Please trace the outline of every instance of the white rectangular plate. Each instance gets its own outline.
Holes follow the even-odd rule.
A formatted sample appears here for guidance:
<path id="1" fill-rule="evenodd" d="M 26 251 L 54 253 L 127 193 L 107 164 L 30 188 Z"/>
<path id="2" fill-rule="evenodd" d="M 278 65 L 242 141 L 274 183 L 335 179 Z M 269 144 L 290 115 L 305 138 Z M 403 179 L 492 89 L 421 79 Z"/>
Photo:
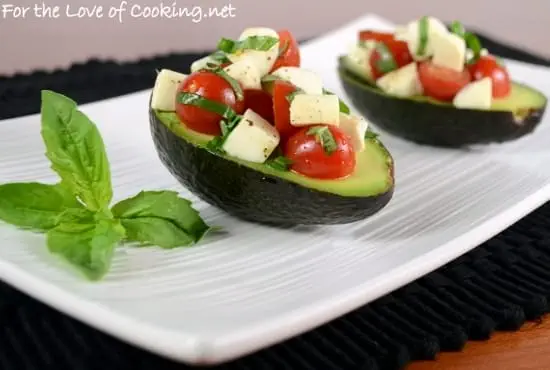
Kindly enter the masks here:
<path id="1" fill-rule="evenodd" d="M 0 278 L 64 312 L 117 337 L 164 356 L 194 364 L 215 363 L 230 360 L 313 328 L 412 281 L 464 253 L 502 230 L 550 198 L 550 124 L 548 115 L 534 134 L 510 144 L 496 145 L 470 152 L 420 147 L 383 134 L 382 139 L 395 157 L 397 186 L 394 197 L 386 209 L 368 220 L 350 225 L 282 230 L 241 222 L 200 201 L 180 186 L 161 164 L 151 142 L 147 115 L 149 90 L 84 106 L 82 110 L 98 124 L 105 141 L 112 167 L 116 201 L 146 189 L 176 189 L 192 200 L 209 223 L 224 227 L 228 234 L 207 240 L 199 247 L 167 251 L 156 248 L 143 249 L 124 247 L 117 250 L 112 270 L 103 282 L 88 283 L 46 251 L 44 236 L 21 231 L 4 224 L 0 225 Z M 0 122 L 0 183 L 36 180 L 46 182 L 57 181 L 44 156 L 37 115 Z M 303 46 L 303 66 L 320 72 L 328 88 L 344 96 L 336 75 L 336 58 L 354 41 L 359 28 L 391 28 L 390 24 L 375 16 L 366 16 Z M 550 70 L 509 61 L 509 67 L 515 79 L 527 82 L 550 95 Z"/>

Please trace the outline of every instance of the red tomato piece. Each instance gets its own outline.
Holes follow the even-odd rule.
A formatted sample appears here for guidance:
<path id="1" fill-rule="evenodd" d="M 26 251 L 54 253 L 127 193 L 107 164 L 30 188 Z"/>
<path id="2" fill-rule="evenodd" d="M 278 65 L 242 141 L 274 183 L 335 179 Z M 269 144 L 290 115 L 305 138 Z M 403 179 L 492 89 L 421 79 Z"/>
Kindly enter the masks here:
<path id="1" fill-rule="evenodd" d="M 250 109 L 257 113 L 263 118 L 271 123 L 275 122 L 274 121 L 273 102 L 272 96 L 267 92 L 262 90 L 254 90 L 248 89 L 244 90 L 245 102 L 245 110 Z"/>
<path id="2" fill-rule="evenodd" d="M 507 69 L 499 64 L 497 60 L 493 56 L 487 55 L 481 57 L 477 62 L 469 67 L 470 72 L 474 80 L 479 80 L 485 77 L 490 77 L 492 80 L 492 96 L 495 98 L 500 98 L 505 97 L 510 93 L 511 85 L 510 78 Z"/>
<path id="3" fill-rule="evenodd" d="M 202 96 L 203 98 L 224 104 L 232 108 L 237 114 L 241 114 L 244 110 L 244 100 L 238 101 L 234 91 L 229 83 L 223 78 L 214 73 L 206 71 L 197 71 L 188 76 L 179 86 L 178 92 L 184 92 L 193 93 Z M 212 135 L 221 135 L 220 121 L 223 117 L 218 114 L 193 105 L 182 104 L 178 102 L 176 104 L 176 113 L 180 120 L 191 129 L 201 133 Z"/>
<path id="4" fill-rule="evenodd" d="M 418 69 L 419 78 L 424 90 L 424 95 L 443 101 L 451 101 L 459 91 L 471 81 L 471 77 L 469 72 L 466 68 L 463 72 L 458 72 L 448 68 L 437 66 L 430 62 L 424 62 L 419 64 Z"/>
<path id="5" fill-rule="evenodd" d="M 402 67 L 412 62 L 413 60 L 406 42 L 397 40 L 393 40 L 389 41 L 383 42 L 386 46 L 389 53 L 380 52 L 384 49 L 377 48 L 372 52 L 369 61 L 374 79 L 377 79 L 382 76 L 387 72 L 380 68 L 382 64 L 380 63 L 389 62 L 392 58 L 398 68 Z"/>
<path id="6" fill-rule="evenodd" d="M 301 62 L 301 58 L 300 54 L 299 45 L 293 35 L 287 30 L 278 31 L 279 39 L 280 54 L 275 63 L 271 71 L 274 71 L 279 68 L 284 66 L 293 67 L 300 67 Z"/>
<path id="7" fill-rule="evenodd" d="M 364 30 L 359 32 L 359 40 L 361 41 L 365 41 L 372 40 L 380 42 L 388 42 L 395 41 L 394 35 L 393 33 L 385 32 L 380 32 L 369 30 Z"/>
<path id="8" fill-rule="evenodd" d="M 352 145 L 347 137 L 342 130 L 334 126 L 322 126 L 317 125 L 302 128 L 288 139 L 284 150 L 285 156 L 292 161 L 291 170 L 312 178 L 325 179 L 336 179 L 346 177 L 353 173 L 356 165 L 356 160 Z M 336 150 L 329 155 L 325 150 L 315 134 L 310 134 L 309 131 L 312 127 L 327 127 L 330 131 L 336 143 Z"/>
<path id="9" fill-rule="evenodd" d="M 298 129 L 290 124 L 290 103 L 286 97 L 297 89 L 295 86 L 285 81 L 278 80 L 274 82 L 273 89 L 273 100 L 274 118 L 275 126 L 282 138 L 288 137 L 298 130 Z"/>

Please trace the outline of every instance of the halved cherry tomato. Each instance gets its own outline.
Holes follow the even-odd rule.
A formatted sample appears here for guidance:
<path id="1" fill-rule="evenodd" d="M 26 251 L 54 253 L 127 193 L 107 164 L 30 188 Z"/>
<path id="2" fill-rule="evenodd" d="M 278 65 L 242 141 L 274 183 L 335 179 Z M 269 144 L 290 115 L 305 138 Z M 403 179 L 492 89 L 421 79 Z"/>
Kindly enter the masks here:
<path id="1" fill-rule="evenodd" d="M 451 101 L 459 91 L 471 81 L 471 77 L 469 72 L 466 68 L 461 73 L 448 68 L 437 66 L 430 62 L 423 62 L 418 65 L 418 70 L 419 78 L 424 90 L 424 95 L 443 101 Z"/>
<path id="2" fill-rule="evenodd" d="M 507 96 L 510 92 L 511 87 L 510 78 L 507 69 L 503 66 L 500 65 L 494 57 L 490 55 L 486 55 L 481 57 L 475 64 L 469 66 L 470 72 L 474 80 L 479 80 L 485 77 L 490 77 L 492 80 L 492 96 L 495 98 L 501 98 Z"/>
<path id="3" fill-rule="evenodd" d="M 392 40 L 388 41 L 383 42 L 387 47 L 389 54 L 381 53 L 381 49 L 377 48 L 372 52 L 369 61 L 371 68 L 373 77 L 377 79 L 385 74 L 379 67 L 380 62 L 388 59 L 393 58 L 398 68 L 402 67 L 412 62 L 413 60 L 406 42 L 397 40 Z"/>
<path id="4" fill-rule="evenodd" d="M 257 113 L 263 118 L 272 124 L 274 122 L 273 103 L 273 99 L 269 93 L 263 90 L 256 90 L 248 89 L 244 90 L 245 104 L 245 110 L 250 109 Z"/>
<path id="5" fill-rule="evenodd" d="M 336 179 L 348 176 L 353 173 L 356 165 L 355 153 L 347 136 L 342 130 L 334 126 L 330 125 L 323 127 L 328 127 L 336 143 L 337 149 L 329 155 L 325 150 L 315 134 L 308 133 L 312 127 L 318 127 L 323 125 L 303 127 L 287 141 L 284 151 L 286 157 L 292 161 L 291 169 L 296 172 L 309 177 L 321 179 Z"/>
<path id="6" fill-rule="evenodd" d="M 282 138 L 287 138 L 299 129 L 291 125 L 290 120 L 290 103 L 286 97 L 297 89 L 295 86 L 287 82 L 280 80 L 274 81 L 273 90 L 273 100 L 274 118 L 275 126 Z"/>
<path id="7" fill-rule="evenodd" d="M 206 71 L 200 71 L 190 74 L 180 85 L 177 91 L 197 94 L 209 100 L 215 101 L 226 105 L 232 108 L 237 114 L 241 114 L 244 110 L 244 100 L 238 101 L 235 93 L 230 84 L 223 78 L 214 73 Z M 222 117 L 215 113 L 193 105 L 187 105 L 176 102 L 176 113 L 181 121 L 191 129 L 204 134 L 217 135 L 221 135 L 220 121 Z"/>
<path id="8" fill-rule="evenodd" d="M 385 32 L 380 32 L 369 30 L 364 30 L 359 32 L 359 40 L 361 41 L 365 41 L 372 40 L 380 42 L 388 42 L 395 41 L 394 35 L 393 33 Z"/>
<path id="9" fill-rule="evenodd" d="M 287 30 L 278 31 L 279 38 L 279 42 L 280 54 L 275 63 L 271 71 L 274 71 L 279 68 L 284 66 L 295 67 L 300 67 L 301 60 L 299 47 L 298 43 L 291 33 Z"/>

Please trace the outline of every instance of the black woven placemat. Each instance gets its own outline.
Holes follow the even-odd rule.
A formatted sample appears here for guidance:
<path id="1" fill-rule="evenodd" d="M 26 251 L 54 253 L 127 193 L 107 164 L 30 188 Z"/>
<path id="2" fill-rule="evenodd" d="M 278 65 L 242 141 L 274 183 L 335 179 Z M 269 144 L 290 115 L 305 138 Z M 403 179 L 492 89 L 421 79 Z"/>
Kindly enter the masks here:
<path id="1" fill-rule="evenodd" d="M 397 291 L 317 329 L 262 351 L 216 368 L 231 370 L 260 369 L 400 369 L 412 360 L 433 359 L 441 351 L 456 351 L 461 349 L 467 340 L 486 340 L 496 330 L 516 330 L 527 320 L 535 320 L 549 310 L 550 278 L 550 204 L 546 204 L 505 231 L 471 252 L 423 278 Z M 119 341 L 60 313 L 0 282 L 0 370 L 97 369 L 192 369 L 187 366 L 169 361 Z M 50 89 L 69 95 L 80 104 L 152 87 L 156 69 L 163 68 L 186 70 L 192 61 L 201 56 L 197 54 L 172 54 L 134 63 L 123 63 L 93 61 L 75 65 L 66 71 L 42 72 L 0 78 L 0 120 L 38 112 L 41 89 Z M 482 36 L 482 43 L 497 55 L 549 66 L 550 61 L 495 42 Z"/>

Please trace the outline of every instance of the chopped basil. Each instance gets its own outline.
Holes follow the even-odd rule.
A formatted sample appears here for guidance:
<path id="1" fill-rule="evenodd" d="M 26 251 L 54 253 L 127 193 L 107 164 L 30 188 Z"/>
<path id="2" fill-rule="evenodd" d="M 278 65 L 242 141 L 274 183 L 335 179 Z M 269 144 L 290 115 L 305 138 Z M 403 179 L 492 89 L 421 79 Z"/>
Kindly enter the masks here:
<path id="1" fill-rule="evenodd" d="M 378 52 L 379 56 L 378 60 L 376 60 L 376 67 L 380 73 L 384 74 L 396 70 L 398 66 L 391 52 L 387 46 L 383 43 L 378 43 L 376 46 L 376 51 Z"/>
<path id="2" fill-rule="evenodd" d="M 279 39 L 275 37 L 267 36 L 252 36 L 242 40 L 232 40 L 224 38 L 221 39 L 218 44 L 217 49 L 224 52 L 229 54 L 233 54 L 239 51 L 248 50 L 267 51 L 269 50 L 278 43 Z"/>
<path id="3" fill-rule="evenodd" d="M 220 65 L 208 63 L 207 62 L 206 69 L 218 75 L 228 82 L 235 93 L 237 100 L 242 101 L 244 98 L 244 93 L 242 88 L 239 82 L 228 74 Z"/>
<path id="4" fill-rule="evenodd" d="M 216 136 L 218 137 L 215 137 L 207 143 L 207 148 L 213 152 L 220 154 L 225 154 L 225 153 L 222 147 L 223 145 L 223 138 L 220 136 Z"/>
<path id="5" fill-rule="evenodd" d="M 177 98 L 179 103 L 187 105 L 193 105 L 211 112 L 216 113 L 220 115 L 224 118 L 229 120 L 233 119 L 237 115 L 232 108 L 224 104 L 215 101 L 209 100 L 197 94 L 185 92 L 179 93 Z"/>
<path id="6" fill-rule="evenodd" d="M 466 63 L 470 64 L 475 62 L 479 59 L 481 55 L 482 47 L 481 43 L 476 35 L 470 32 L 466 32 L 464 35 L 464 39 L 466 43 L 467 48 L 471 50 L 473 53 L 473 57 Z"/>
<path id="7" fill-rule="evenodd" d="M 289 103 L 292 103 L 296 95 L 304 93 L 303 92 L 303 91 L 299 89 L 296 90 L 290 93 L 286 96 L 286 100 L 287 99 Z"/>
<path id="8" fill-rule="evenodd" d="M 455 34 L 463 38 L 464 38 L 466 32 L 464 26 L 458 21 L 453 21 L 450 26 L 450 31 Z"/>
<path id="9" fill-rule="evenodd" d="M 208 142 L 207 148 L 217 153 L 223 153 L 222 145 L 229 134 L 238 123 L 242 117 L 239 115 L 228 106 L 224 104 L 201 97 L 203 96 L 191 93 L 183 92 L 178 95 L 178 102 L 182 104 L 193 105 L 220 115 L 224 118 L 220 122 L 220 126 L 222 133 L 222 135 L 215 138 Z"/>
<path id="10" fill-rule="evenodd" d="M 220 50 L 216 51 L 210 55 L 210 59 L 214 60 L 215 61 L 220 63 L 218 64 L 231 63 L 226 54 L 222 51 L 218 51 Z"/>
<path id="11" fill-rule="evenodd" d="M 417 56 L 423 56 L 426 54 L 428 42 L 429 28 L 429 20 L 427 16 L 423 16 L 419 21 L 418 28 L 419 26 L 419 39 L 418 46 L 416 52 Z"/>
<path id="12" fill-rule="evenodd" d="M 350 110 L 346 103 L 340 99 L 339 98 L 339 102 L 340 112 L 345 114 L 349 114 L 350 112 Z M 335 94 L 325 89 L 323 89 L 323 94 L 328 95 L 333 95 Z"/>
<path id="13" fill-rule="evenodd" d="M 288 158 L 283 156 L 277 156 L 276 158 L 266 161 L 266 165 L 276 170 L 284 171 L 288 171 L 293 162 Z"/>
<path id="14" fill-rule="evenodd" d="M 378 138 L 379 134 L 374 132 L 369 129 L 368 129 L 365 134 L 365 139 L 369 140 L 373 140 Z"/>
<path id="15" fill-rule="evenodd" d="M 307 134 L 316 136 L 316 140 L 321 144 L 326 154 L 331 155 L 337 148 L 337 144 L 331 132 L 327 126 L 314 126 L 307 131 Z"/>

